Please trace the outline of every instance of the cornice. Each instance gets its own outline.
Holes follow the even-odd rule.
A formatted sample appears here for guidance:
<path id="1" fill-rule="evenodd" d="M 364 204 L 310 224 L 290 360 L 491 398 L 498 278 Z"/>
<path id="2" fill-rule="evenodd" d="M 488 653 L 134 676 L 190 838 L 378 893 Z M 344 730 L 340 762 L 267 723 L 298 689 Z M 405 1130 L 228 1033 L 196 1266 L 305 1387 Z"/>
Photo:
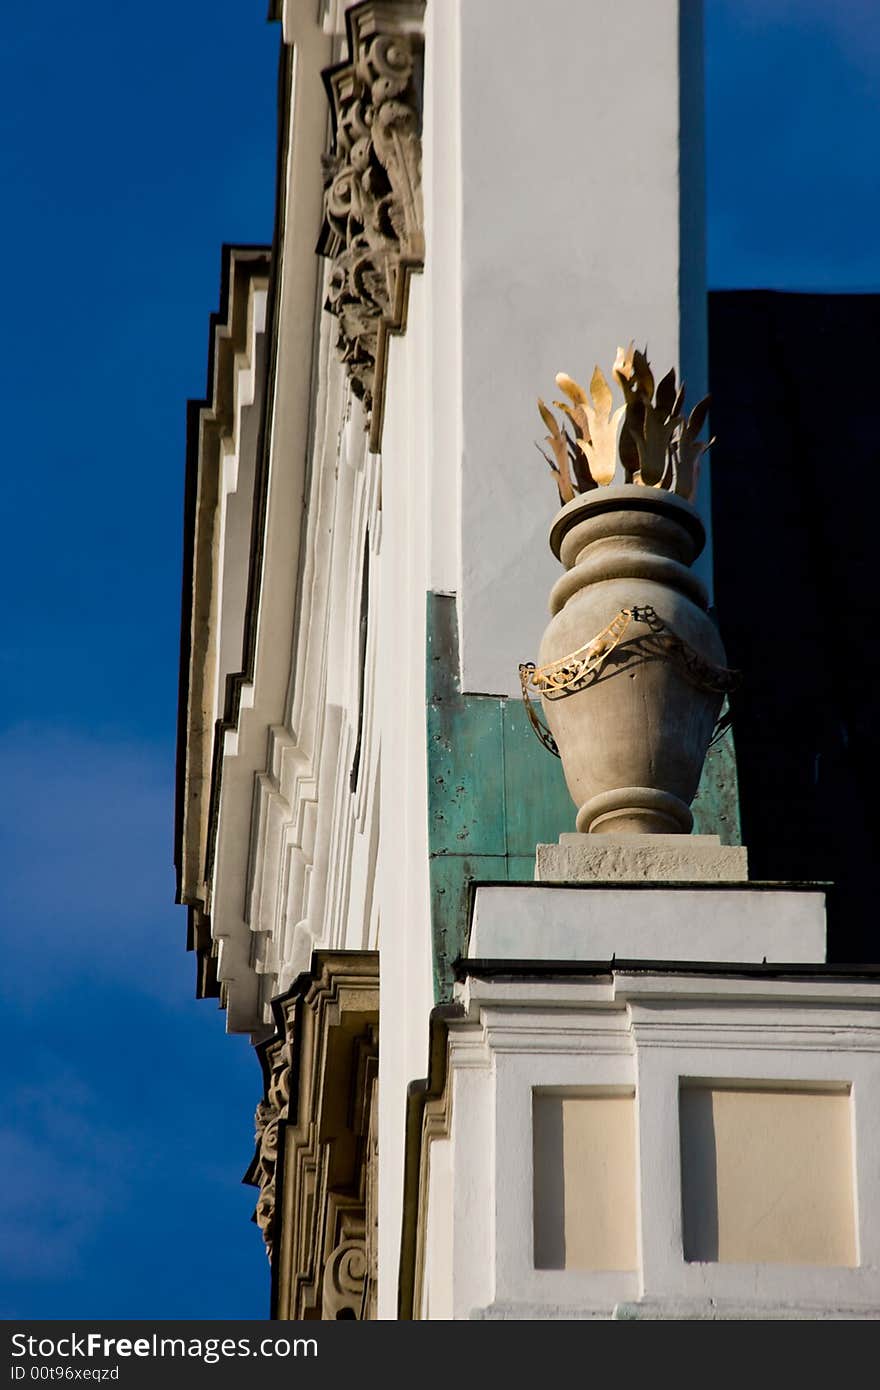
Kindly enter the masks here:
<path id="1" fill-rule="evenodd" d="M 265 403 L 256 444 L 240 667 L 226 676 L 212 742 L 203 873 L 206 900 L 191 917 L 190 941 L 200 953 L 200 994 L 212 975 L 219 976 L 220 1005 L 228 1010 L 227 1028 L 264 1035 L 265 1005 L 277 986 L 273 963 L 264 975 L 256 958 L 266 945 L 251 932 L 247 906 L 230 893 L 223 880 L 250 875 L 248 836 L 242 825 L 251 813 L 241 800 L 264 769 L 265 735 L 278 721 L 284 702 L 278 634 L 284 644 L 295 627 L 295 616 L 280 612 L 295 589 L 298 548 L 295 516 L 307 489 L 314 430 L 311 378 L 316 366 L 309 352 L 318 315 L 318 266 L 312 252 L 321 203 L 320 151 L 327 123 L 320 76 L 330 52 L 330 41 L 301 9 L 298 18 L 302 31 L 295 45 L 282 42 L 279 62 L 278 147 L 272 263 L 266 319 Z M 221 816 L 232 829 L 218 862 Z M 235 755 L 235 765 L 227 767 L 226 753 Z M 278 515 L 295 519 L 279 527 Z M 210 901 L 215 890 L 223 896 L 216 904 Z M 266 593 L 272 613 L 268 627 Z"/>
<path id="2" fill-rule="evenodd" d="M 212 585 L 211 522 L 218 497 L 220 441 L 234 431 L 236 359 L 248 349 L 250 286 L 257 279 L 270 280 L 271 252 L 269 247 L 223 245 L 219 307 L 210 320 L 206 396 L 188 402 L 184 505 L 175 820 L 176 899 L 189 907 L 188 947 L 199 954 L 199 995 L 217 994 L 216 976 L 210 965 L 210 928 L 206 919 L 203 886 L 204 847 L 201 829 L 205 798 L 204 773 L 211 730 L 206 729 L 203 716 L 205 670 L 197 644 L 207 630 Z"/>
<path id="3" fill-rule="evenodd" d="M 243 687 L 253 681 L 255 663 L 260 591 L 262 575 L 271 434 L 271 404 L 275 394 L 279 337 L 280 285 L 283 272 L 283 252 L 287 197 L 286 176 L 290 126 L 290 108 L 293 62 L 291 49 L 282 43 L 279 60 L 278 145 L 276 168 L 275 212 L 267 321 L 270 344 L 264 400 L 266 404 L 260 424 L 255 473 L 246 603 L 245 607 L 241 670 L 227 676 L 223 713 L 216 727 L 210 791 L 208 837 L 206 848 L 205 877 L 210 880 L 214 860 L 222 767 L 223 736 L 237 726 Z"/>
<path id="4" fill-rule="evenodd" d="M 209 344 L 208 391 L 204 402 L 191 402 L 188 408 L 187 476 L 184 527 L 183 608 L 178 725 L 175 854 L 177 873 L 177 900 L 189 908 L 187 947 L 197 953 L 197 997 L 219 996 L 222 1008 L 228 1004 L 228 987 L 218 981 L 217 945 L 212 936 L 209 889 L 212 880 L 218 827 L 225 735 L 238 727 L 243 692 L 254 680 L 267 511 L 271 437 L 271 406 L 276 390 L 284 237 L 287 214 L 287 170 L 289 155 L 294 55 L 290 46 L 282 42 L 279 57 L 275 212 L 272 248 L 247 248 L 268 257 L 269 286 L 266 325 L 268 340 L 264 402 L 257 443 L 240 670 L 227 674 L 220 715 L 212 729 L 197 733 L 188 727 L 187 706 L 190 700 L 192 562 L 198 468 L 199 411 L 211 402 L 215 374 L 215 320 L 221 316 L 228 296 L 229 247 L 224 249 L 220 312 L 212 317 Z M 202 891 L 195 891 L 182 872 L 186 798 L 187 738 L 211 738 L 210 767 L 207 782 L 206 832 L 199 870 Z"/>

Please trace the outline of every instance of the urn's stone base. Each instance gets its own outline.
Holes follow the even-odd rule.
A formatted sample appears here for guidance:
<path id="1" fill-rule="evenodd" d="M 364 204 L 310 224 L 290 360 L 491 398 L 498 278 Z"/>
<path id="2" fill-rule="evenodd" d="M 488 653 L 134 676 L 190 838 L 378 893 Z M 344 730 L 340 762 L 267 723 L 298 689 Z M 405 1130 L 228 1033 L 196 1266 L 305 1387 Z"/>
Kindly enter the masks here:
<path id="1" fill-rule="evenodd" d="M 693 825 L 693 816 L 687 803 L 671 793 L 648 787 L 634 787 L 630 786 L 599 794 L 591 798 L 580 807 L 576 820 L 577 830 L 582 834 L 640 836 L 689 834 Z"/>
<path id="2" fill-rule="evenodd" d="M 652 882 L 740 882 L 748 879 L 747 852 L 746 847 L 721 845 L 718 835 L 687 836 L 676 834 L 660 834 L 615 836 L 567 833 L 560 836 L 559 844 L 537 845 L 535 877 L 537 881 L 574 883 L 595 881 Z"/>

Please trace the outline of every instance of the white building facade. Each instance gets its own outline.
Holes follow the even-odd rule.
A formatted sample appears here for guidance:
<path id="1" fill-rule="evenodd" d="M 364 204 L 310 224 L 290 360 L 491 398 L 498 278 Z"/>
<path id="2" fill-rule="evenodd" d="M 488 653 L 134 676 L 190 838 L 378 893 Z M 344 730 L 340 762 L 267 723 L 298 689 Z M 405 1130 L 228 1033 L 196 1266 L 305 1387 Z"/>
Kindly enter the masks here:
<path id="1" fill-rule="evenodd" d="M 607 0 L 313 0 L 276 0 L 282 38 L 278 197 L 273 248 L 227 248 L 219 313 L 212 324 L 208 396 L 189 415 L 177 820 L 178 899 L 187 905 L 202 995 L 219 994 L 230 1031 L 251 1034 L 265 1069 L 252 1178 L 272 1263 L 272 1316 L 291 1318 L 872 1317 L 880 1304 L 880 977 L 826 968 L 822 888 L 748 882 L 729 739 L 711 752 L 694 807 L 697 835 L 626 844 L 593 859 L 568 839 L 576 815 L 559 768 L 534 737 L 523 708 L 518 664 L 536 657 L 557 565 L 547 546 L 554 487 L 535 451 L 535 397 L 635 337 L 701 397 L 706 377 L 701 13 L 697 0 L 644 0 L 633 13 Z M 711 545 L 698 564 L 711 587 Z M 709 528 L 709 485 L 698 502 Z"/>

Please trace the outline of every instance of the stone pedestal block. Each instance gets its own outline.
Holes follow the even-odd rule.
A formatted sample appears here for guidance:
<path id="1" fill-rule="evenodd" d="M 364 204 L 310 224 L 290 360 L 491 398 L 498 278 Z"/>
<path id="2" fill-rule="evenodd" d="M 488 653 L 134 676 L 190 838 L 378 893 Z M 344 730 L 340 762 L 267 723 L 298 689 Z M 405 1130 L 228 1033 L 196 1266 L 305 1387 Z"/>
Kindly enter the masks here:
<path id="1" fill-rule="evenodd" d="M 820 886 L 734 883 L 652 883 L 562 883 L 477 885 L 474 895 L 468 949 L 469 959 L 557 961 L 637 961 L 824 964 L 826 943 L 825 893 Z"/>
<path id="2" fill-rule="evenodd" d="M 718 835 L 663 835 L 594 836 L 578 833 L 566 833 L 560 836 L 559 844 L 537 845 L 535 881 L 576 883 L 583 882 L 742 882 L 748 879 L 747 851 L 745 847 L 721 845 Z"/>

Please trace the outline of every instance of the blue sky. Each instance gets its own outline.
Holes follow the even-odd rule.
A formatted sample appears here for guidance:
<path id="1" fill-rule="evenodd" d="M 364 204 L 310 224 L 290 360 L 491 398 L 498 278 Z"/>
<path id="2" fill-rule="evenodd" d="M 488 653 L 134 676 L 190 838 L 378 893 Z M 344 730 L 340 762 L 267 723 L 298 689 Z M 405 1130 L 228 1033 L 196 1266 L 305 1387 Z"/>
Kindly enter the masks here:
<path id="1" fill-rule="evenodd" d="M 705 0 L 706 32 L 708 255 L 709 286 L 723 288 L 768 288 L 825 291 L 880 291 L 880 175 L 876 153 L 880 131 L 880 6 L 870 0 Z"/>
<path id="2" fill-rule="evenodd" d="M 98 0 L 79 6 L 46 0 L 10 8 L 1 49 L 0 177 L 6 193 L 3 361 L 6 524 L 0 563 L 8 604 L 2 642 L 0 861 L 4 969 L 0 979 L 0 1317 L 262 1317 L 269 1309 L 266 1261 L 250 1217 L 254 1195 L 237 1182 L 250 1159 L 259 1074 L 246 1040 L 227 1037 L 214 1003 L 194 1001 L 194 964 L 184 950 L 185 913 L 173 906 L 172 823 L 185 401 L 204 392 L 208 315 L 217 305 L 221 243 L 271 238 L 278 28 L 265 22 L 265 0 L 153 0 L 148 7 Z M 709 271 L 712 286 L 880 291 L 880 187 L 875 150 L 880 142 L 880 17 L 869 0 L 707 0 Z"/>
<path id="3" fill-rule="evenodd" d="M 217 307 L 221 242 L 269 240 L 272 231 L 278 26 L 266 24 L 264 0 L 153 0 L 148 7 L 98 0 L 79 6 L 43 0 L 11 8 L 3 26 L 0 155 L 4 190 L 5 331 L 2 342 L 6 519 L 1 559 L 7 607 L 2 644 L 0 855 L 5 969 L 0 977 L 0 1317 L 261 1317 L 269 1309 L 265 1254 L 250 1217 L 254 1193 L 238 1183 L 251 1155 L 259 1071 L 246 1039 L 227 1037 L 215 1003 L 194 1001 L 194 959 L 185 952 L 185 911 L 173 906 L 173 782 L 186 398 L 204 394 L 209 312 Z"/>

